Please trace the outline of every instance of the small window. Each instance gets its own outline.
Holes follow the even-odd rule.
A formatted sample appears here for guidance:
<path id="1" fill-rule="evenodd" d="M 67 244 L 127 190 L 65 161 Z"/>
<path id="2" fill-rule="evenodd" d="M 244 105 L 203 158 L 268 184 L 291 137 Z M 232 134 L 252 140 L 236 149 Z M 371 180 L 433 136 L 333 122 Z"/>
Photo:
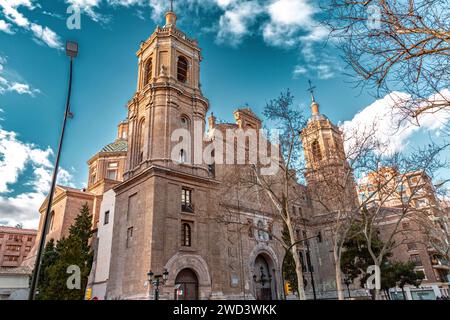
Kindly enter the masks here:
<path id="1" fill-rule="evenodd" d="M 180 121 L 181 123 L 181 127 L 185 129 L 188 129 L 189 127 L 189 120 L 184 116 L 182 116 Z"/>
<path id="2" fill-rule="evenodd" d="M 50 215 L 50 221 L 49 228 L 47 232 L 47 233 L 53 230 L 54 228 L 55 213 L 53 210 Z"/>
<path id="3" fill-rule="evenodd" d="M 318 161 L 322 160 L 322 155 L 320 145 L 318 141 L 316 140 L 312 143 L 311 148 L 312 152 L 314 160 L 314 161 Z"/>
<path id="4" fill-rule="evenodd" d="M 146 85 L 151 81 L 152 77 L 152 59 L 149 59 L 145 66 L 144 75 L 144 85 Z"/>
<path id="5" fill-rule="evenodd" d="M 29 236 L 27 239 L 28 242 L 31 242 L 33 239 L 33 237 Z"/>
<path id="6" fill-rule="evenodd" d="M 108 164 L 108 168 L 111 169 L 118 168 L 118 162 L 109 162 Z"/>
<path id="7" fill-rule="evenodd" d="M 248 234 L 249 238 L 254 238 L 254 234 L 253 221 L 250 219 L 247 220 L 248 228 Z"/>
<path id="8" fill-rule="evenodd" d="M 413 251 L 417 250 L 417 244 L 415 243 L 407 243 L 407 247 L 408 251 Z"/>
<path id="9" fill-rule="evenodd" d="M 414 263 L 415 266 L 422 266 L 422 263 L 419 255 L 418 254 L 414 254 L 410 256 L 410 261 Z"/>
<path id="10" fill-rule="evenodd" d="M 308 272 L 314 272 L 314 270 L 313 266 L 311 262 L 310 252 L 308 251 L 306 251 L 306 256 L 307 264 Z"/>
<path id="11" fill-rule="evenodd" d="M 177 77 L 178 81 L 185 83 L 187 81 L 187 77 L 188 63 L 185 57 L 180 56 L 178 60 L 177 69 Z"/>
<path id="12" fill-rule="evenodd" d="M 104 225 L 108 224 L 109 223 L 109 219 L 110 211 L 106 211 L 104 217 Z"/>
<path id="13" fill-rule="evenodd" d="M 181 149 L 180 152 L 180 160 L 179 158 L 180 163 L 186 163 L 187 155 L 186 156 L 186 151 L 183 149 Z"/>
<path id="14" fill-rule="evenodd" d="M 265 230 L 265 225 L 263 221 L 259 220 L 257 224 L 258 232 L 258 238 L 261 240 L 265 241 L 269 240 L 269 236 L 267 232 Z"/>
<path id="15" fill-rule="evenodd" d="M 145 129 L 145 118 L 142 118 L 139 123 L 138 132 L 138 143 L 139 143 L 137 152 L 136 165 L 139 165 L 143 160 L 144 153 L 145 135 L 144 133 Z"/>
<path id="16" fill-rule="evenodd" d="M 191 226 L 187 223 L 183 223 L 182 226 L 182 246 L 189 247 L 191 247 Z"/>
<path id="17" fill-rule="evenodd" d="M 129 227 L 127 230 L 126 248 L 127 247 L 128 249 L 131 245 L 131 243 L 133 236 L 133 227 Z"/>
<path id="18" fill-rule="evenodd" d="M 94 184 L 96 182 L 97 176 L 97 171 L 95 167 L 93 167 L 90 169 L 90 173 L 89 178 L 90 184 Z"/>
<path id="19" fill-rule="evenodd" d="M 107 170 L 107 179 L 113 180 L 117 180 L 117 170 Z"/>
<path id="20" fill-rule="evenodd" d="M 181 199 L 182 205 L 182 211 L 187 212 L 193 212 L 192 197 L 192 190 L 184 188 L 182 190 L 182 195 Z"/>

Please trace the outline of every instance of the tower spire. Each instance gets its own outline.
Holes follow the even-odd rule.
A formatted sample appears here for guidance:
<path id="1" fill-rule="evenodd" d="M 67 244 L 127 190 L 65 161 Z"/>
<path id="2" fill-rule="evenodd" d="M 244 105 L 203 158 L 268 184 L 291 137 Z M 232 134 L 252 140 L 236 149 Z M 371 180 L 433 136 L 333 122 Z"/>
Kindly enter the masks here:
<path id="1" fill-rule="evenodd" d="M 312 99 L 311 108 L 312 114 L 313 116 L 319 114 L 319 105 L 315 100 L 314 91 L 316 88 L 317 87 L 313 86 L 311 80 L 308 80 L 309 86 L 308 90 L 306 91 L 309 91 L 311 95 L 311 101 Z"/>
<path id="2" fill-rule="evenodd" d="M 312 84 L 311 80 L 308 80 L 309 86 L 308 90 L 306 91 L 309 91 L 311 95 L 312 102 L 314 103 L 315 101 L 314 93 L 314 89 L 316 89 L 316 87 L 312 85 Z"/>
<path id="3" fill-rule="evenodd" d="M 169 0 L 170 2 L 170 10 L 166 13 L 165 18 L 166 16 L 166 26 L 171 26 L 175 27 L 176 25 L 177 16 L 176 15 L 173 10 L 173 0 Z"/>

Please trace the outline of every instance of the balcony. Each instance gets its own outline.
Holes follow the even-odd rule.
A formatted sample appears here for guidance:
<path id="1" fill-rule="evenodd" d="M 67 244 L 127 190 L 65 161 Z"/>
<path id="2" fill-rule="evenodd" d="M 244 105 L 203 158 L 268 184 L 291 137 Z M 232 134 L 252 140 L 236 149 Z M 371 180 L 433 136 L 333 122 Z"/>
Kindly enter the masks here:
<path id="1" fill-rule="evenodd" d="M 182 203 L 182 208 L 181 206 L 182 212 L 193 213 L 194 211 L 194 205 L 190 203 Z"/>
<path id="2" fill-rule="evenodd" d="M 445 270 L 450 271 L 450 261 L 443 259 L 436 259 L 436 258 L 431 260 L 432 264 L 432 267 L 435 269 Z"/>

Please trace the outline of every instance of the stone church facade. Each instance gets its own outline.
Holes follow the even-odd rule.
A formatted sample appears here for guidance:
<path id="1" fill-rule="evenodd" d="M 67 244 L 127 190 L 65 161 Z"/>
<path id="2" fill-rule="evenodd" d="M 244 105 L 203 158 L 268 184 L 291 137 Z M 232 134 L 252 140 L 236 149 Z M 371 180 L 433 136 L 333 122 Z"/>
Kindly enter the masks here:
<path id="1" fill-rule="evenodd" d="M 46 238 L 58 240 L 65 235 L 83 203 L 87 203 L 93 214 L 94 237 L 93 244 L 95 255 L 87 291 L 87 298 L 110 299 L 155 299 L 155 288 L 149 285 L 148 276 L 149 271 L 159 275 L 168 272 L 167 280 L 159 289 L 159 299 L 281 299 L 285 297 L 285 284 L 282 277 L 282 267 L 285 251 L 279 240 L 282 236 L 284 224 L 266 193 L 256 187 L 244 186 L 232 179 L 247 175 L 249 166 L 200 161 L 196 161 L 198 148 L 207 150 L 216 141 L 219 131 L 225 141 L 228 130 L 235 131 L 262 128 L 261 120 L 248 108 L 237 109 L 234 113 L 235 123 L 217 123 L 213 114 L 206 120 L 210 102 L 202 93 L 200 83 L 201 51 L 196 41 L 191 39 L 176 27 L 176 14 L 168 11 L 165 25 L 157 28 L 147 41 L 142 42 L 137 53 L 138 63 L 137 91 L 129 102 L 127 119 L 119 124 L 117 140 L 106 146 L 88 161 L 89 173 L 87 190 L 80 190 L 59 186 L 52 207 L 53 214 Z M 306 162 L 306 186 L 295 182 L 293 187 L 299 195 L 291 206 L 297 220 L 302 218 L 295 231 L 297 240 L 311 238 L 297 246 L 302 261 L 306 298 L 313 299 L 313 285 L 318 299 L 336 298 L 335 269 L 327 217 L 335 206 L 354 208 L 358 201 L 355 183 L 345 156 L 341 130 L 319 111 L 319 105 L 312 95 L 311 116 L 301 136 Z M 177 149 L 180 141 L 172 135 L 180 129 L 193 138 L 190 144 Z M 350 180 L 341 191 L 330 187 L 329 177 L 340 180 L 346 174 Z M 368 294 L 357 286 L 351 285 L 352 296 Z M 46 201 L 41 208 L 41 230 L 46 205 Z M 30 267 L 34 261 L 35 249 L 29 256 Z M 320 194 L 321 198 L 312 198 L 312 194 Z"/>

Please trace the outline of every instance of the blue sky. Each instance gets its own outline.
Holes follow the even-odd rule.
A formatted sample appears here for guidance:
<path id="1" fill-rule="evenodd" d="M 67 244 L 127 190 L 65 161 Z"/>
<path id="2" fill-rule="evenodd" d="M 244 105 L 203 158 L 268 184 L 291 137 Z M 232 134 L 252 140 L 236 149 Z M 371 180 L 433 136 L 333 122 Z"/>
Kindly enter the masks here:
<path id="1" fill-rule="evenodd" d="M 76 40 L 80 47 L 79 57 L 75 61 L 72 107 L 75 117 L 69 122 L 61 164 L 63 169 L 61 181 L 81 188 L 85 183 L 87 174 L 86 161 L 102 147 L 115 139 L 117 123 L 126 117 L 126 104 L 136 89 L 137 61 L 135 54 L 141 40 L 147 39 L 158 24 L 163 25 L 168 0 L 57 0 L 49 1 L 27 0 L 0 0 L 0 225 L 21 222 L 28 227 L 35 227 L 38 216 L 37 209 L 48 187 L 53 157 L 52 152 L 57 146 L 67 89 L 68 61 L 63 50 L 64 40 Z M 175 2 L 179 28 L 198 41 L 202 49 L 201 82 L 204 95 L 210 100 L 210 108 L 220 119 L 231 121 L 233 110 L 247 103 L 257 114 L 261 114 L 266 101 L 278 96 L 281 91 L 289 88 L 296 97 L 299 108 L 309 108 L 308 82 L 310 78 L 316 87 L 316 98 L 320 103 L 322 112 L 335 122 L 351 121 L 358 112 L 362 112 L 376 100 L 369 92 L 362 92 L 354 86 L 352 77 L 344 74 L 346 68 L 340 57 L 340 53 L 326 38 L 326 33 L 317 21 L 320 11 L 311 0 L 185 0 Z M 69 30 L 66 26 L 67 8 L 71 4 L 81 9 L 81 30 Z M 412 143 L 424 138 L 416 133 L 407 136 L 400 145 Z"/>

